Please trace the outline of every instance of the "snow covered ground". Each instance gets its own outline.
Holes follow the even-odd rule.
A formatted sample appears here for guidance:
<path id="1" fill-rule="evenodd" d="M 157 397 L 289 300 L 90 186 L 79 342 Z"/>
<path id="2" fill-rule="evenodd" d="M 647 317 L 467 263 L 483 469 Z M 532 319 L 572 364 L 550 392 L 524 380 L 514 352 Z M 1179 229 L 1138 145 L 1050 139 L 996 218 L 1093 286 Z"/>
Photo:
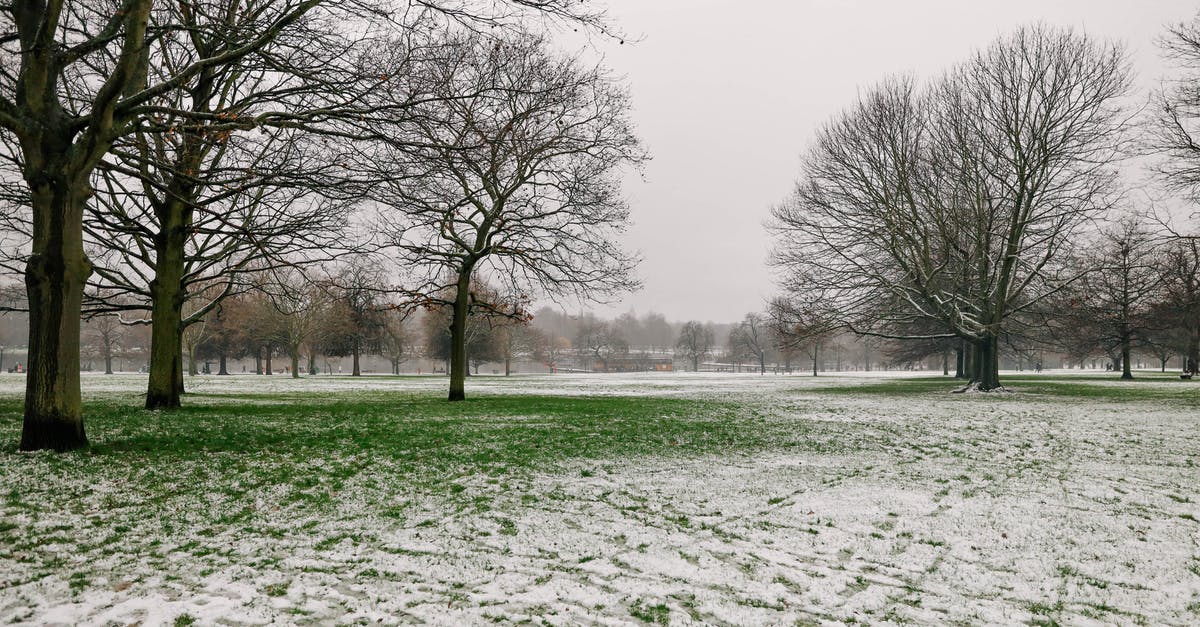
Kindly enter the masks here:
<path id="1" fill-rule="evenodd" d="M 260 464 L 280 467 L 274 456 L 224 452 L 177 462 L 133 455 L 119 472 L 100 473 L 89 455 L 19 454 L 5 441 L 0 457 L 0 622 L 26 624 L 490 623 L 531 621 L 552 624 L 805 624 L 892 623 L 1197 624 L 1200 618 L 1200 404 L 1166 395 L 1188 382 L 1137 382 L 1138 390 L 1165 391 L 1133 400 L 1022 392 L 999 395 L 853 393 L 897 376 L 866 373 L 836 377 L 711 374 L 480 377 L 469 380 L 468 394 L 598 395 L 693 399 L 737 404 L 741 430 L 789 434 L 774 446 L 695 456 L 660 454 L 568 459 L 525 471 L 499 472 L 493 467 L 463 468 L 446 476 L 451 492 L 430 491 L 405 482 L 398 463 L 346 453 L 290 457 L 287 473 L 350 467 L 345 483 L 322 494 L 324 513 L 287 504 L 284 485 L 249 484 Z M 445 378 L 305 378 L 236 376 L 190 378 L 191 403 L 259 403 L 336 394 L 443 393 Z M 135 405 L 145 376 L 85 377 L 86 397 Z M 62 493 L 69 506 L 50 510 L 28 503 L 27 494 Z M 0 398 L 19 398 L 23 378 L 2 375 Z M 3 417 L 4 436 L 17 434 L 19 415 Z"/>

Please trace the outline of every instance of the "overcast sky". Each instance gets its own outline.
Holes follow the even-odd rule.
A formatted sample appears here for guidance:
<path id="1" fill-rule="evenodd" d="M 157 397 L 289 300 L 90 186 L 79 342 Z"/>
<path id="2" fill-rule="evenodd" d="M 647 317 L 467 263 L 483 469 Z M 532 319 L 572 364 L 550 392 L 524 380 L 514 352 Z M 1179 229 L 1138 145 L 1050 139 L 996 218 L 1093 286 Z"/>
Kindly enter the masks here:
<path id="1" fill-rule="evenodd" d="M 818 126 L 852 102 L 859 90 L 890 74 L 910 72 L 926 78 L 937 74 L 1016 26 L 1037 21 L 1080 28 L 1093 35 L 1120 39 L 1128 45 L 1141 89 L 1152 87 L 1167 70 L 1154 43 L 1168 24 L 1190 19 L 1200 6 L 1180 0 L 742 0 L 602 0 L 618 28 L 641 40 L 631 45 L 600 41 L 596 44 L 610 68 L 627 77 L 633 93 L 638 130 L 653 155 L 643 181 L 633 176 L 626 185 L 635 223 L 627 243 L 645 256 L 640 271 L 645 287 L 603 313 L 656 310 L 675 320 L 733 321 L 760 307 L 774 291 L 771 273 L 765 262 L 770 244 L 762 225 L 772 205 L 785 198 L 798 174 L 799 157 Z"/>

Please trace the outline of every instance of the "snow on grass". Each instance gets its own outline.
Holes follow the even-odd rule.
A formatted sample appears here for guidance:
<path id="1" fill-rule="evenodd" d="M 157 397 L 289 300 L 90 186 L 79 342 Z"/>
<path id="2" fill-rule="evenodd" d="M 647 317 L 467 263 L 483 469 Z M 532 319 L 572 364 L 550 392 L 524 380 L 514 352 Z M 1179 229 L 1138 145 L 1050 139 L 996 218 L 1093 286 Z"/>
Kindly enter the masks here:
<path id="1" fill-rule="evenodd" d="M 172 415 L 137 410 L 144 375 L 85 376 L 92 451 L 62 455 L 16 453 L 22 378 L 0 375 L 0 621 L 31 624 L 351 622 L 470 624 L 532 620 L 551 624 L 708 623 L 1191 623 L 1200 622 L 1200 468 L 1200 386 L 1167 378 L 1123 384 L 1077 376 L 1011 376 L 1012 395 L 953 395 L 950 380 L 870 374 L 836 377 L 734 375 L 573 375 L 472 378 L 467 404 L 443 404 L 444 377 L 195 377 L 183 412 Z"/>

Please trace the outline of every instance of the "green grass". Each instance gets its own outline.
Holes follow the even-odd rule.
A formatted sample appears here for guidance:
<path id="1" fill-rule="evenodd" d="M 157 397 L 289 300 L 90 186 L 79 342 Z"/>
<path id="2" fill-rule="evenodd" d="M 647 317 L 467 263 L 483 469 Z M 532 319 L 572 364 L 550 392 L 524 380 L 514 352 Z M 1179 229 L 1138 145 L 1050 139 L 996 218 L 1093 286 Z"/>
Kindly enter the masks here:
<path id="1" fill-rule="evenodd" d="M 413 467 L 480 466 L 508 465 L 528 468 L 568 459 L 603 459 L 645 454 L 694 455 L 717 451 L 775 446 L 778 433 L 744 430 L 743 410 L 737 404 L 686 399 L 618 397 L 482 396 L 458 403 L 446 403 L 440 396 L 359 392 L 333 395 L 187 395 L 184 408 L 174 412 L 148 412 L 123 400 L 91 400 L 85 403 L 85 417 L 91 448 L 71 455 L 141 460 L 149 456 L 161 460 L 194 459 L 215 454 L 248 455 L 268 454 L 303 459 L 334 456 L 339 453 L 384 457 Z M 14 454 L 20 427 L 19 403 L 10 400 L 0 403 L 0 454 Z"/>

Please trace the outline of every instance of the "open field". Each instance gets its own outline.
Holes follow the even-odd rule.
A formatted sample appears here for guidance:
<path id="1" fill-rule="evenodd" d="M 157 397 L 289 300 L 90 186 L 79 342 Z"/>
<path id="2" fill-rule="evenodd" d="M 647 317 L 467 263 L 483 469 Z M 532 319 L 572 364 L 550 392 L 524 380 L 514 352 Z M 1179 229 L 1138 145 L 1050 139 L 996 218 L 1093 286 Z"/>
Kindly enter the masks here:
<path id="1" fill-rule="evenodd" d="M 22 377 L 0 374 L 0 623 L 170 624 L 361 623 L 731 624 L 868 623 L 1196 624 L 1200 611 L 1200 383 L 1148 374 L 1124 384 L 1106 376 L 1037 375 L 1005 379 L 1017 393 L 954 395 L 954 382 L 940 377 L 693 375 L 486 377 L 469 380 L 467 403 L 445 404 L 443 377 L 291 378 L 246 376 L 191 378 L 187 408 L 173 415 L 139 410 L 144 375 L 85 376 L 84 387 L 91 450 L 67 454 L 17 454 Z"/>

